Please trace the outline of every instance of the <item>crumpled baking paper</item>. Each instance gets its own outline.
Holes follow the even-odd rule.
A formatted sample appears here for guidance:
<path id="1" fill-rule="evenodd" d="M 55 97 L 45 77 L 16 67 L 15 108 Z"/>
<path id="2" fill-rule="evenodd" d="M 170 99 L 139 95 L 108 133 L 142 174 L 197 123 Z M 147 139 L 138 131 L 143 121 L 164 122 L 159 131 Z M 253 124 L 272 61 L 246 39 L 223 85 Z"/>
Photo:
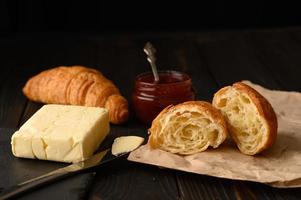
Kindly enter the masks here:
<path id="1" fill-rule="evenodd" d="M 258 85 L 252 83 L 248 81 L 243 81 L 255 89 L 269 100 L 273 107 L 277 115 L 278 123 L 278 134 L 275 144 L 269 149 L 256 156 L 250 156 L 242 154 L 231 139 L 225 141 L 218 149 L 209 148 L 203 152 L 187 156 L 182 156 L 163 151 L 159 149 L 151 149 L 148 144 L 140 147 L 129 155 L 128 160 L 173 169 L 200 174 L 230 179 L 251 181 L 263 183 L 276 187 L 286 188 L 293 187 L 301 187 L 301 93 L 295 92 L 269 90 Z"/>

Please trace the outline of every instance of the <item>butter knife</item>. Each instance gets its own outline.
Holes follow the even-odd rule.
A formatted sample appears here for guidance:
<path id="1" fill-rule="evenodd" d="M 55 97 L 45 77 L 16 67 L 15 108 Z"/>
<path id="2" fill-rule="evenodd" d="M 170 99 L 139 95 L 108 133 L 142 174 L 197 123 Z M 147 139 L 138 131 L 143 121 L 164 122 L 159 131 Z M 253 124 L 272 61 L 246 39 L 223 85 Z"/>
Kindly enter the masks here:
<path id="1" fill-rule="evenodd" d="M 108 154 L 108 158 L 103 160 L 103 159 L 107 154 L 110 150 L 111 149 L 106 149 L 94 155 L 90 158 L 84 161 L 83 161 L 69 165 L 65 167 L 52 171 L 43 175 L 39 176 L 18 184 L 1 192 L 0 197 L 1 200 L 12 198 L 24 193 L 45 185 L 61 179 L 75 174 L 88 169 L 108 162 L 116 159 L 122 157 L 128 153 L 121 154 L 117 156 L 113 156 L 110 154 Z"/>

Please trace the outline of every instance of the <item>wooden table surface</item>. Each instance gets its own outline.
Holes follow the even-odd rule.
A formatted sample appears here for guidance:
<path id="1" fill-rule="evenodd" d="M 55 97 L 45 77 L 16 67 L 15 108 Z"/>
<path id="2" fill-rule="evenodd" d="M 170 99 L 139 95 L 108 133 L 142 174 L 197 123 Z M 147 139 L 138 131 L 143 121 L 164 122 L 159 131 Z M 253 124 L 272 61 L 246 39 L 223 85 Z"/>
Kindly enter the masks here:
<path id="1" fill-rule="evenodd" d="M 42 33 L 4 34 L 0 35 L 0 127 L 17 128 L 36 111 L 42 105 L 28 101 L 20 91 L 28 78 L 45 69 L 61 65 L 83 65 L 92 67 L 100 70 L 119 87 L 123 95 L 130 100 L 134 82 L 134 77 L 139 73 L 151 70 L 142 50 L 146 41 L 151 41 L 157 49 L 158 65 L 160 69 L 170 69 L 183 71 L 191 75 L 193 84 L 197 91 L 197 99 L 210 100 L 215 91 L 219 88 L 237 81 L 246 79 L 271 89 L 292 90 L 301 92 L 301 28 L 296 27 L 283 29 L 212 32 L 151 33 L 139 34 L 106 34 Z M 123 160 L 107 166 L 98 171 L 89 195 L 89 199 L 252 199 L 301 199 L 301 189 L 276 189 L 262 184 L 224 179 L 159 168 L 152 166 L 130 162 Z M 123 126 L 129 133 L 138 134 L 146 136 L 147 127 L 138 123 L 132 115 L 130 121 Z"/>

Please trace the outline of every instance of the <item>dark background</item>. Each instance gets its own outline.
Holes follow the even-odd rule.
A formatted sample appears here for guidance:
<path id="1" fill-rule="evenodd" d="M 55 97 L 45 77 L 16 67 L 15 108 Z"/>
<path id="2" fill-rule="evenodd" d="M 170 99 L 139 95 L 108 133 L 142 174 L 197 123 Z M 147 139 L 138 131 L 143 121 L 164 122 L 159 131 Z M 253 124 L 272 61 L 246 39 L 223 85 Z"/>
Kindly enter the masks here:
<path id="1" fill-rule="evenodd" d="M 62 65 L 82 65 L 98 69 L 118 86 L 122 94 L 131 102 L 135 76 L 142 72 L 151 70 L 142 49 L 148 40 L 156 46 L 159 69 L 171 69 L 185 72 L 190 75 L 197 93 L 197 99 L 211 101 L 213 94 L 220 88 L 240 80 L 249 80 L 270 89 L 301 91 L 301 27 L 281 28 L 301 25 L 300 6 L 285 1 L 269 3 L 265 1 L 258 2 L 254 1 L 235 3 L 224 0 L 189 2 L 185 1 L 177 2 L 166 1 L 158 3 L 154 1 L 142 1 L 135 3 L 129 1 L 102 1 L 97 3 L 62 1 L 0 0 L 0 127 L 18 128 L 43 105 L 28 100 L 22 93 L 22 88 L 28 79 L 43 70 Z M 120 160 L 114 164 L 105 166 L 96 174 L 93 186 L 90 190 L 90 199 L 175 199 L 276 199 L 301 199 L 300 189 L 275 189 L 259 183 L 229 180 L 181 172 Z M 0 144 L 8 151 L 0 151 L 5 157 L 0 157 L 0 189 L 42 173 L 37 168 L 45 170 L 50 169 L 39 164 L 32 168 L 20 159 L 16 165 L 8 161 L 13 161 L 9 148 L 10 132 L 1 131 Z M 128 124 L 121 126 L 112 126 L 116 131 L 112 133 L 112 138 L 122 135 L 138 135 L 147 137 L 146 127 L 131 119 Z M 75 189 L 81 181 L 75 181 L 68 185 Z M 33 199 L 42 193 L 36 192 L 27 199 Z M 47 195 L 40 199 L 52 198 L 48 190 Z M 69 190 L 74 196 L 80 190 Z M 122 34 L 125 32 L 133 32 L 138 34 Z M 66 195 L 60 189 L 57 194 Z M 265 29 L 254 31 L 249 29 Z M 7 175 L 2 178 L 1 173 Z M 69 32 L 80 32 L 74 34 Z"/>
<path id="2" fill-rule="evenodd" d="M 295 26 L 301 24 L 301 13 L 297 4 L 286 1 L 242 1 L 236 2 L 224 0 L 204 1 L 163 1 L 159 2 L 153 1 L 99 1 L 95 2 L 85 1 L 31 1 L 5 0 L 0 2 L 0 32 L 38 32 L 42 31 L 67 32 L 119 32 L 123 31 L 130 32 L 157 31 L 186 31 L 240 29 L 268 28 L 272 27 Z"/>

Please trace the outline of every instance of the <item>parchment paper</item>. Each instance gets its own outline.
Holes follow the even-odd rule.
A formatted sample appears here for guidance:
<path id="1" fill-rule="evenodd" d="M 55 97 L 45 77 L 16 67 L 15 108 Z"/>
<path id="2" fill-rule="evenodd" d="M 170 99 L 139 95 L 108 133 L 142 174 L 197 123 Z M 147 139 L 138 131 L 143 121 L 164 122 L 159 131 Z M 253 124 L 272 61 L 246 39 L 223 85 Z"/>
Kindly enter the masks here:
<path id="1" fill-rule="evenodd" d="M 152 149 L 147 145 L 142 146 L 129 155 L 128 160 L 143 163 L 184 171 L 224 178 L 251 181 L 264 183 L 276 187 L 281 187 L 285 188 L 292 187 L 301 187 L 301 93 L 297 92 L 293 92 L 269 90 L 248 81 L 243 81 L 247 84 L 253 87 L 270 101 L 277 115 L 278 121 L 278 133 L 276 142 L 271 148 L 256 156 L 250 156 L 242 154 L 230 139 L 224 142 L 219 148 L 215 149 L 209 148 L 203 152 L 188 156 L 182 156 L 174 154 L 157 149 Z"/>

